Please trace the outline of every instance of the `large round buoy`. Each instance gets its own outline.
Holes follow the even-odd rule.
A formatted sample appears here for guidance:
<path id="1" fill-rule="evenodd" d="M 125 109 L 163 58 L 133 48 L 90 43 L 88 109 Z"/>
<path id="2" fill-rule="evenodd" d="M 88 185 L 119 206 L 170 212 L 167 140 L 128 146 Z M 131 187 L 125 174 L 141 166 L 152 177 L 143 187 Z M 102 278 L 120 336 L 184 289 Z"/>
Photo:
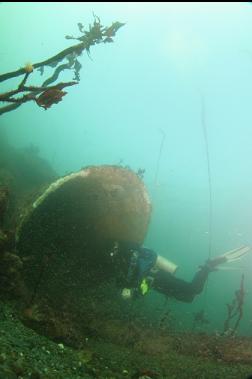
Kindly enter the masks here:
<path id="1" fill-rule="evenodd" d="M 36 290 L 36 296 L 45 296 L 55 301 L 60 302 L 67 297 L 73 298 L 84 291 L 87 286 L 104 281 L 115 274 L 111 259 L 110 249 L 115 241 L 126 241 L 142 243 L 145 237 L 150 219 L 151 205 L 147 191 L 142 180 L 131 170 L 117 166 L 91 166 L 56 180 L 34 201 L 20 225 L 17 238 L 17 249 L 24 262 L 24 274 L 26 283 L 31 292 Z"/>

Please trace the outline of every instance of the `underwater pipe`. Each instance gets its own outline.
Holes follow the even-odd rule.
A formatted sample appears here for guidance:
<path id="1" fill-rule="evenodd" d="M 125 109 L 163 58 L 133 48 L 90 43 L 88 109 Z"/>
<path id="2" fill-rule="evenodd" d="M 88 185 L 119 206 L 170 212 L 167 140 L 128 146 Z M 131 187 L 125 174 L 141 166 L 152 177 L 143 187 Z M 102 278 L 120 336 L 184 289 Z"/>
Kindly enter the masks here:
<path id="1" fill-rule="evenodd" d="M 68 292 L 70 297 L 74 296 L 73 288 L 82 291 L 93 283 L 102 283 L 115 275 L 111 262 L 110 252 L 114 241 L 129 241 L 142 244 L 144 240 L 150 220 L 151 210 L 151 202 L 144 184 L 140 178 L 131 170 L 117 166 L 102 165 L 104 166 L 90 166 L 82 169 L 78 172 L 70 174 L 55 181 L 34 200 L 26 210 L 26 214 L 20 224 L 17 234 L 17 250 L 24 262 L 24 276 L 27 287 L 31 289 L 38 288 L 39 296 L 49 296 L 53 301 L 62 302 Z M 38 278 L 42 279 L 38 287 Z"/>

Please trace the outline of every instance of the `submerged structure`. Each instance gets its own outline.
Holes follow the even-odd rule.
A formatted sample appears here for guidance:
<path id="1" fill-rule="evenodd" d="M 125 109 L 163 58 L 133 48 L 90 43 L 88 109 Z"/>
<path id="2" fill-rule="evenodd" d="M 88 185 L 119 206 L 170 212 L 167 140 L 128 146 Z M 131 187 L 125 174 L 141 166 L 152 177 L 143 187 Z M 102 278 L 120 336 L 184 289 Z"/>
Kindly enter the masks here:
<path id="1" fill-rule="evenodd" d="M 74 298 L 78 304 L 78 294 L 83 294 L 86 289 L 101 283 L 111 278 L 114 274 L 111 259 L 111 249 L 115 241 L 129 241 L 142 243 L 145 237 L 151 215 L 151 203 L 146 189 L 141 179 L 131 170 L 117 166 L 90 166 L 55 181 L 31 204 L 19 228 L 17 239 L 17 246 L 18 252 L 24 262 L 24 272 L 26 285 L 30 291 L 31 298 L 44 296 L 58 305 L 68 297 L 73 304 Z"/>

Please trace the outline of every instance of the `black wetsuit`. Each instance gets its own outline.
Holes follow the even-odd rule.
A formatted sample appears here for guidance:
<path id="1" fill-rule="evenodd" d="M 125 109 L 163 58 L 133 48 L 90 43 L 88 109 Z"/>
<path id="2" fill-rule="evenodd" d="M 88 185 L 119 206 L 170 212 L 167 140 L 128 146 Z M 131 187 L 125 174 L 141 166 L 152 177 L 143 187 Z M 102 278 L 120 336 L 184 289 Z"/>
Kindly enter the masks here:
<path id="1" fill-rule="evenodd" d="M 158 270 L 155 274 L 153 274 L 152 288 L 168 296 L 176 298 L 178 300 L 186 302 L 192 302 L 195 296 L 202 292 L 205 283 L 208 277 L 210 270 L 206 264 L 196 273 L 191 282 L 188 282 L 176 277 L 170 273 L 162 270 Z"/>
<path id="2" fill-rule="evenodd" d="M 155 262 L 156 264 L 157 255 L 154 251 L 137 245 L 124 243 L 122 248 L 120 250 L 121 255 L 119 271 L 121 271 L 120 280 L 120 285 L 127 288 L 133 288 L 138 289 L 143 279 L 145 278 L 150 282 L 150 287 L 167 296 L 176 298 L 178 300 L 186 302 L 192 302 L 195 296 L 202 292 L 205 283 L 211 270 L 207 264 L 201 267 L 197 273 L 196 273 L 191 282 L 188 282 L 176 277 L 172 274 L 163 270 L 154 270 Z"/>

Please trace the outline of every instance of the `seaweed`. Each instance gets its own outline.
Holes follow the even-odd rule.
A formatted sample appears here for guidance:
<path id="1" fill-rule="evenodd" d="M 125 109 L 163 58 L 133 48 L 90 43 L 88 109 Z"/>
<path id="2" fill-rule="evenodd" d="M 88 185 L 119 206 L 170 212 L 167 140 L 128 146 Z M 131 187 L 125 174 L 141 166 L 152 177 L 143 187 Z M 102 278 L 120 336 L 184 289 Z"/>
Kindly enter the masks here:
<path id="1" fill-rule="evenodd" d="M 53 104 L 57 104 L 66 93 L 62 91 L 63 88 L 75 85 L 80 81 L 80 71 L 82 66 L 78 59 L 85 50 L 90 57 L 90 47 L 102 43 L 113 42 L 113 38 L 116 33 L 124 24 L 117 21 L 108 27 L 103 27 L 98 16 L 94 15 L 94 23 L 90 24 L 88 30 L 85 30 L 82 24 L 78 23 L 79 30 L 82 35 L 77 37 L 67 36 L 64 38 L 78 40 L 79 43 L 69 47 L 49 58 L 43 61 L 33 64 L 29 63 L 17 70 L 0 75 L 0 82 L 23 75 L 24 76 L 17 88 L 8 92 L 0 94 L 0 101 L 10 104 L 0 107 L 0 115 L 15 110 L 23 104 L 30 101 L 36 102 L 38 106 L 41 106 L 47 109 Z M 45 66 L 54 68 L 53 74 L 46 79 L 40 86 L 25 86 L 28 79 L 36 69 L 43 75 Z M 72 70 L 74 73 L 73 81 L 60 83 L 50 85 L 57 81 L 60 74 L 66 70 Z M 39 101 L 39 95 L 43 95 L 48 98 L 46 105 Z M 23 95 L 17 97 L 20 93 Z M 49 94 L 47 90 L 51 90 Z"/>
<path id="2" fill-rule="evenodd" d="M 244 285 L 244 273 L 241 278 L 240 287 L 239 289 L 235 291 L 235 296 L 231 303 L 226 304 L 227 308 L 227 317 L 224 323 L 224 329 L 223 333 L 225 334 L 234 335 L 234 334 L 237 330 L 240 322 L 243 316 L 243 310 L 245 294 Z M 231 329 L 230 325 L 232 320 L 235 320 L 234 325 Z"/>

